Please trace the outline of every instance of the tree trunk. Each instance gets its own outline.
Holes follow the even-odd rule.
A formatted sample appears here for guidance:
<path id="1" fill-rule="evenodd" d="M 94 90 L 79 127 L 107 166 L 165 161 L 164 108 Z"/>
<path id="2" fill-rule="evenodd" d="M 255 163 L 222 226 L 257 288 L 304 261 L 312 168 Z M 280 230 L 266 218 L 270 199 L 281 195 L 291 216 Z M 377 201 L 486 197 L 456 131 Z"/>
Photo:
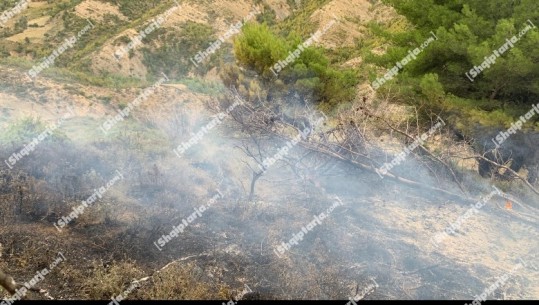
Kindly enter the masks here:
<path id="1" fill-rule="evenodd" d="M 262 176 L 263 172 L 258 172 L 260 173 L 253 172 L 253 175 L 250 188 L 250 192 L 248 201 L 252 201 L 254 199 L 255 191 L 255 185 L 258 179 Z"/>

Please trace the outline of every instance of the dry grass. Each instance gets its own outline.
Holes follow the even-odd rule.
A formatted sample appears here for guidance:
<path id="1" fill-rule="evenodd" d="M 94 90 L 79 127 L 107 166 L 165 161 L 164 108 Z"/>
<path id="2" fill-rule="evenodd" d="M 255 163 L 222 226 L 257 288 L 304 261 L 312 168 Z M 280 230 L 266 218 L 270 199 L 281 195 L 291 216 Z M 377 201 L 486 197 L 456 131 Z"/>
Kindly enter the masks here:
<path id="1" fill-rule="evenodd" d="M 189 300 L 228 299 L 231 297 L 229 288 L 224 285 L 211 285 L 202 280 L 205 276 L 203 270 L 194 263 L 175 263 L 153 277 L 148 285 L 143 286 L 136 294 L 136 299 L 169 300 Z"/>
<path id="2" fill-rule="evenodd" d="M 129 261 L 117 262 L 113 262 L 110 266 L 106 266 L 100 262 L 96 261 L 93 262 L 93 271 L 90 276 L 84 279 L 82 285 L 83 289 L 82 290 L 86 297 L 90 299 L 109 299 L 120 294 L 128 288 L 133 280 L 143 277 L 144 273 L 136 263 L 128 260 Z"/>

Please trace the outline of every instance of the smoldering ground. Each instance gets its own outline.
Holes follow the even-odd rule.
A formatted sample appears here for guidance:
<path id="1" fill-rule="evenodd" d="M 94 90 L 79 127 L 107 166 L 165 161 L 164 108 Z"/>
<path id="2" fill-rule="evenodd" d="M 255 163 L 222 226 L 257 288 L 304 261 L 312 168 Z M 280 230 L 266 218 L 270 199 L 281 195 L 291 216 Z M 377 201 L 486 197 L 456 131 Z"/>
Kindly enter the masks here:
<path id="1" fill-rule="evenodd" d="M 494 198 L 455 233 L 436 246 L 429 243 L 430 238 L 467 211 L 468 204 L 431 190 L 415 188 L 380 177 L 345 161 L 310 152 L 308 148 L 300 145 L 291 150 L 285 161 L 302 159 L 302 165 L 293 167 L 279 161 L 260 177 L 256 184 L 254 200 L 247 200 L 256 163 L 239 148 L 252 144 L 244 129 L 230 118 L 207 134 L 179 159 L 172 150 L 207 124 L 222 105 L 210 99 L 180 105 L 171 101 L 185 100 L 175 89 L 160 88 L 155 98 L 163 102 L 158 110 L 141 109 L 116 132 L 106 137 L 97 137 L 88 131 L 99 125 L 100 120 L 88 120 L 80 116 L 71 118 L 58 136 L 44 141 L 34 153 L 20 163 L 15 171 L 2 169 L 2 231 L 0 243 L 12 245 L 14 255 L 5 261 L 9 265 L 39 247 L 37 241 L 47 234 L 46 244 L 53 251 L 63 251 L 68 259 L 65 267 L 80 271 L 100 260 L 105 266 L 132 259 L 148 276 L 174 260 L 186 258 L 198 283 L 207 283 L 213 288 L 226 284 L 233 294 L 243 290 L 245 283 L 254 291 L 254 298 L 305 299 L 348 299 L 376 280 L 379 286 L 365 299 L 428 299 L 471 298 L 492 284 L 488 280 L 509 271 L 520 256 L 530 258 L 537 250 L 537 223 L 534 218 L 498 208 L 506 199 Z M 120 170 L 126 178 L 108 192 L 102 200 L 67 227 L 68 234 L 47 233 L 56 219 L 109 180 L 114 170 Z M 538 296 L 537 271 L 529 267 L 520 271 L 495 293 L 492 297 L 531 298 Z M 411 156 L 396 168 L 395 172 L 428 186 L 458 192 L 458 187 L 448 179 L 433 176 L 433 171 Z M 154 248 L 153 243 L 192 213 L 193 209 L 212 198 L 216 189 L 223 191 L 223 199 L 172 240 L 162 252 Z M 281 258 L 272 250 L 284 240 L 288 240 L 308 221 L 328 208 L 334 202 L 327 198 L 338 195 L 344 203 Z M 92 279 L 94 273 L 83 271 L 77 276 L 71 275 L 73 284 L 62 291 L 50 283 L 51 294 L 62 294 L 67 298 L 85 298 L 77 286 Z M 259 134 L 259 140 L 267 157 L 272 155 L 288 140 L 273 134 Z M 488 194 L 490 183 L 464 175 L 463 179 L 475 196 Z M 149 281 L 130 294 L 130 298 L 144 298 L 158 283 Z M 364 148 L 381 163 L 391 154 L 379 146 Z M 2 157 L 9 156 L 23 141 L 2 146 Z M 32 265 L 11 270 L 15 274 L 31 273 Z M 14 125 L 13 132 L 27 129 L 28 125 Z M 50 278 L 51 283 L 67 275 L 58 273 Z M 329 131 L 334 125 L 327 123 L 320 132 Z M 86 129 L 75 128 L 85 122 Z"/>

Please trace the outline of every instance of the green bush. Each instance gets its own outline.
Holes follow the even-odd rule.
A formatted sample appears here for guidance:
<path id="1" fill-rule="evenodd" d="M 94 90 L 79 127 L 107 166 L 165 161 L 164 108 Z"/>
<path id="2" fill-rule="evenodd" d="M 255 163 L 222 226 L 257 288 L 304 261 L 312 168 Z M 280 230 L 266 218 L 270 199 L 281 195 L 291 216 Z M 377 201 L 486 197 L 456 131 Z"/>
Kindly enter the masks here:
<path id="1" fill-rule="evenodd" d="M 272 32 L 267 25 L 248 24 L 244 26 L 242 34 L 236 40 L 234 46 L 235 55 L 240 64 L 256 72 L 269 87 L 274 86 L 276 81 L 274 72 L 279 73 L 277 78 L 284 86 L 283 95 L 293 92 L 298 93 L 304 98 L 308 98 L 315 102 L 329 107 L 333 107 L 342 102 L 346 102 L 353 98 L 358 80 L 357 73 L 351 70 L 339 69 L 331 67 L 323 49 L 310 46 L 301 51 L 298 57 L 279 71 L 275 66 L 279 61 L 283 61 L 291 54 L 299 48 L 298 46 L 308 39 L 301 39 L 298 34 L 292 33 L 286 38 L 279 37 Z"/>
<path id="2" fill-rule="evenodd" d="M 38 119 L 32 118 L 24 118 L 13 124 L 12 124 L 0 134 L 0 142 L 5 144 L 9 143 L 13 143 L 15 145 L 22 145 L 29 141 L 38 136 L 45 131 L 49 125 Z M 54 130 L 56 131 L 44 141 L 56 141 L 61 140 L 66 138 L 58 130 Z"/>

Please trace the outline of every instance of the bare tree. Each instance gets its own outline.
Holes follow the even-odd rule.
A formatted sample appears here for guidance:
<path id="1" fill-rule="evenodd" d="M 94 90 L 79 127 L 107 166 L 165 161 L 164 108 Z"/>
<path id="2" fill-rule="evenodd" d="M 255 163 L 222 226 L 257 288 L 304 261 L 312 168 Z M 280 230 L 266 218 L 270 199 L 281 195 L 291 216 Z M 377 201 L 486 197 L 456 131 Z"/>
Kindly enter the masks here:
<path id="1" fill-rule="evenodd" d="M 230 114 L 235 123 L 246 137 L 235 147 L 239 149 L 248 157 L 251 162 L 243 161 L 250 169 L 252 173 L 248 199 L 250 201 L 254 200 L 256 183 L 268 170 L 265 160 L 275 157 L 275 161 L 292 170 L 296 177 L 304 180 L 313 182 L 312 177 L 309 173 L 315 168 L 320 168 L 321 164 L 306 164 L 307 160 L 316 160 L 312 152 L 294 149 L 290 148 L 285 155 L 274 156 L 285 146 L 287 142 L 301 134 L 308 138 L 301 137 L 303 142 L 314 136 L 312 132 L 314 128 L 313 124 L 317 119 L 315 110 L 308 107 L 285 108 L 275 100 L 270 104 L 259 98 L 248 104 L 244 103 Z M 231 105 L 235 100 L 242 99 L 233 87 L 225 100 L 225 106 Z"/>
<path id="2" fill-rule="evenodd" d="M 252 172 L 252 177 L 250 185 L 248 201 L 253 201 L 255 194 L 255 189 L 256 183 L 260 177 L 264 174 L 263 164 L 264 160 L 264 154 L 261 148 L 261 144 L 255 137 L 251 135 L 251 138 L 256 148 L 256 152 L 253 152 L 251 147 L 246 141 L 242 141 L 242 145 L 236 145 L 235 147 L 243 151 L 245 155 L 246 155 L 260 167 L 257 169 L 247 162 L 243 161 L 250 169 Z"/>

